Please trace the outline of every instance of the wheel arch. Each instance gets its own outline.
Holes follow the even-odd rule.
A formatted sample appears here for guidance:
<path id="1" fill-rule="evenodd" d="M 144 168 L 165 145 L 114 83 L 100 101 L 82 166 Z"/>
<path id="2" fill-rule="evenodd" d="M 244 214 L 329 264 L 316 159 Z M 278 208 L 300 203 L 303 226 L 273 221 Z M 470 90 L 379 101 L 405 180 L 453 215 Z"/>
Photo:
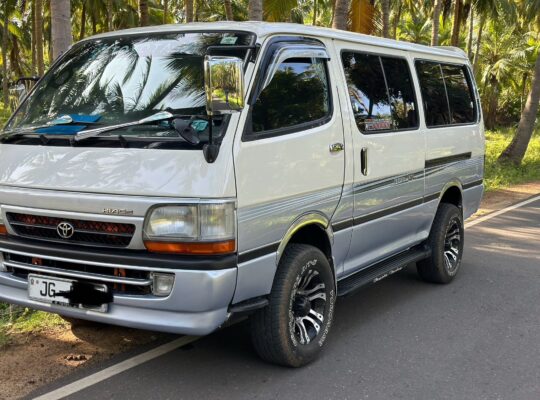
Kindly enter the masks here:
<path id="1" fill-rule="evenodd" d="M 463 212 L 463 188 L 461 182 L 456 180 L 457 181 L 451 181 L 446 184 L 441 192 L 439 200 L 439 205 L 442 203 L 447 203 L 452 204 L 458 207 Z"/>
<path id="2" fill-rule="evenodd" d="M 291 225 L 283 237 L 279 244 L 276 256 L 276 264 L 278 264 L 287 246 L 291 243 L 299 243 L 312 245 L 318 248 L 325 254 L 334 270 L 334 265 L 332 255 L 333 233 L 329 220 L 324 214 L 317 212 L 311 212 L 299 216 Z"/>

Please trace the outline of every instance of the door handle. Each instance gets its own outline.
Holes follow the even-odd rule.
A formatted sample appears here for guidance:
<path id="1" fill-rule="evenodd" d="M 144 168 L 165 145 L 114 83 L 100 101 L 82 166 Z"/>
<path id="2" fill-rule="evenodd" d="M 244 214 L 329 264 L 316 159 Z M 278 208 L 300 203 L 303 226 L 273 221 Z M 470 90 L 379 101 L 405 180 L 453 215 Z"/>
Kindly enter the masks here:
<path id="1" fill-rule="evenodd" d="M 331 153 L 336 153 L 344 150 L 344 146 L 343 143 L 341 143 L 337 142 L 339 143 L 334 143 L 329 146 L 329 149 Z"/>
<path id="2" fill-rule="evenodd" d="M 361 173 L 365 176 L 369 175 L 368 174 L 368 149 L 367 147 L 363 147 L 361 150 L 360 156 L 361 166 Z"/>

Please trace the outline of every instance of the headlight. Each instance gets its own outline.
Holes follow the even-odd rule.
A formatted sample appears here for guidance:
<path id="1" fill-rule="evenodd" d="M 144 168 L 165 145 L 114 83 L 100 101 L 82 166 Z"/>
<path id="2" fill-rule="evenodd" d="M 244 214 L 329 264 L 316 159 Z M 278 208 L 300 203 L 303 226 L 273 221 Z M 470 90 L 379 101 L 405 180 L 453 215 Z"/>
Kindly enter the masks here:
<path id="1" fill-rule="evenodd" d="M 194 205 L 175 205 L 159 206 L 151 210 L 146 218 L 144 232 L 144 241 L 148 250 L 156 252 L 194 254 L 220 254 L 231 253 L 236 250 L 235 233 L 235 208 L 234 203 L 205 203 Z"/>

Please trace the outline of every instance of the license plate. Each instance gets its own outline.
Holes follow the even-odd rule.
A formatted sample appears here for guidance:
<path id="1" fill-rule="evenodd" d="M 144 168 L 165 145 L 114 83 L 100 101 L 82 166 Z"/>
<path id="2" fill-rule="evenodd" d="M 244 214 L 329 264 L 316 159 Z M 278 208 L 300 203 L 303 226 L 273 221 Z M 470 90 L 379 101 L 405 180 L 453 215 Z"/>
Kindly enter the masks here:
<path id="1" fill-rule="evenodd" d="M 85 309 L 102 312 L 106 312 L 108 308 L 108 304 L 103 304 L 99 306 L 86 306 L 83 304 L 72 304 L 67 296 L 72 291 L 74 280 L 59 278 L 53 278 L 39 275 L 29 274 L 28 277 L 28 294 L 30 299 L 41 302 L 56 305 L 68 307 Z M 107 286 L 103 284 L 93 284 L 92 286 L 97 290 L 107 292 Z"/>

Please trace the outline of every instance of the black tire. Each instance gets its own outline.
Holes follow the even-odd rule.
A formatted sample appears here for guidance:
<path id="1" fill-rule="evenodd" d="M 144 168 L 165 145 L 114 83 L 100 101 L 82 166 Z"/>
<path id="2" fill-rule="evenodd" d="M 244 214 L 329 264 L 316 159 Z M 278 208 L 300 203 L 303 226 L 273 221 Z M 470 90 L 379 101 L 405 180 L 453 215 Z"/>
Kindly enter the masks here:
<path id="1" fill-rule="evenodd" d="M 263 360 L 283 366 L 298 367 L 308 364 L 317 358 L 325 342 L 332 323 L 336 297 L 334 276 L 330 265 L 325 255 L 318 249 L 312 246 L 303 244 L 290 244 L 286 249 L 280 261 L 269 298 L 269 305 L 251 316 L 251 336 L 256 351 Z"/>
<path id="2" fill-rule="evenodd" d="M 446 203 L 441 203 L 436 214 L 427 243 L 430 247 L 432 252 L 430 257 L 417 263 L 417 269 L 421 278 L 426 281 L 436 283 L 448 283 L 452 281 L 460 269 L 463 251 L 464 239 L 464 231 L 462 214 L 459 208 L 452 204 Z"/>

